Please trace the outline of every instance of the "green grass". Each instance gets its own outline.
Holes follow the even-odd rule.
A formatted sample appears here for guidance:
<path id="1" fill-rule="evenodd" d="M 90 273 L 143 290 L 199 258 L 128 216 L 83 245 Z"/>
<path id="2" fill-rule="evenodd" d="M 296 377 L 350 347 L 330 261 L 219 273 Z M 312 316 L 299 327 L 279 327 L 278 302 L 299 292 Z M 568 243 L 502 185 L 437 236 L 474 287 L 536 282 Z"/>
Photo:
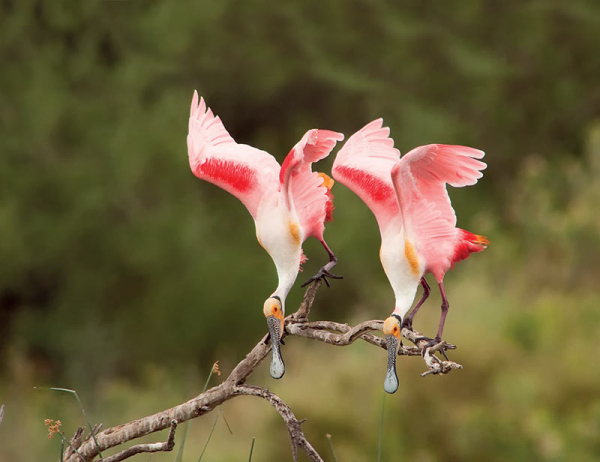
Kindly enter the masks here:
<path id="1" fill-rule="evenodd" d="M 337 462 L 337 459 L 332 442 L 332 435 L 328 434 L 326 436 L 328 440 L 330 449 L 332 456 L 332 460 L 335 462 Z"/>
<path id="2" fill-rule="evenodd" d="M 255 443 L 255 437 L 253 437 L 251 446 L 250 451 L 248 462 L 251 462 L 252 458 L 253 451 Z"/>
<path id="3" fill-rule="evenodd" d="M 381 462 L 382 449 L 383 437 L 384 415 L 385 411 L 385 402 L 386 396 L 385 391 L 382 400 L 380 419 L 379 429 L 378 446 L 378 451 L 377 462 Z"/>

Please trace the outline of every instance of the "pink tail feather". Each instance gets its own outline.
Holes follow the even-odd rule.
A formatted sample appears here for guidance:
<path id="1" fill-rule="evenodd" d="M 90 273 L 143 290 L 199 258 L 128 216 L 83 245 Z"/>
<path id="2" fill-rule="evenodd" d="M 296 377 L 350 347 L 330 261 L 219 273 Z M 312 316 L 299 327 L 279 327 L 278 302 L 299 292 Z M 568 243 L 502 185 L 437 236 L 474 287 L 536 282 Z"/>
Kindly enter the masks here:
<path id="1" fill-rule="evenodd" d="M 478 235 L 459 228 L 459 237 L 452 260 L 452 264 L 468 258 L 470 254 L 482 251 L 489 245 L 489 240 L 484 236 Z"/>

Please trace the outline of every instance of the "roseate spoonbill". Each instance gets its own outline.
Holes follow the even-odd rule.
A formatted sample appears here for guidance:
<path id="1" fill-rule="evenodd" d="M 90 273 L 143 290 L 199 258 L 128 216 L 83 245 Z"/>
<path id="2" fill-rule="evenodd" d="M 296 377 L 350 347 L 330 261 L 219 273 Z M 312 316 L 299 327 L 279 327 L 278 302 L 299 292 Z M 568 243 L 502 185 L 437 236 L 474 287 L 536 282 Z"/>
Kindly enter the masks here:
<path id="1" fill-rule="evenodd" d="M 272 377 L 281 378 L 285 371 L 279 345 L 284 330 L 285 300 L 295 281 L 302 262 L 306 259 L 302 251 L 302 244 L 308 236 L 317 237 L 329 255 L 329 261 L 305 285 L 322 277 L 329 286 L 328 278 L 342 278 L 329 272 L 338 260 L 323 238 L 324 222 L 332 220 L 333 198 L 330 191 L 334 181 L 323 173 L 312 172 L 311 164 L 328 156 L 336 143 L 344 138 L 342 134 L 326 130 L 309 130 L 288 154 L 281 167 L 272 155 L 250 146 L 236 143 L 226 130 L 219 117 L 215 117 L 202 98 L 198 102 L 198 93 L 194 92 L 191 109 L 187 142 L 191 170 L 198 178 L 211 182 L 237 197 L 246 207 L 254 219 L 258 242 L 271 256 L 275 264 L 279 281 L 277 288 L 264 303 L 263 312 L 267 321 L 273 352 L 270 370 Z"/>
<path id="2" fill-rule="evenodd" d="M 394 393 L 398 387 L 395 363 L 402 327 L 412 327 L 412 318 L 430 294 L 430 288 L 423 275 L 431 272 L 439 285 L 442 299 L 440 324 L 436 337 L 428 342 L 426 349 L 440 342 L 449 305 L 443 283 L 444 274 L 457 262 L 466 258 L 472 253 L 484 250 L 489 243 L 487 239 L 456 227 L 456 217 L 446 189 L 446 183 L 456 187 L 474 185 L 481 176 L 486 164 L 478 160 L 484 157 L 484 152 L 470 147 L 433 144 L 415 148 L 402 157 L 389 136 L 389 128 L 382 126 L 383 120 L 378 118 L 350 137 L 336 157 L 332 172 L 334 178 L 357 194 L 369 207 L 377 219 L 382 239 L 380 260 L 395 294 L 395 307 L 390 317 L 385 320 L 383 328 L 388 350 L 388 365 L 384 388 L 389 393 Z M 424 289 L 423 297 L 406 318 L 420 283 Z"/>

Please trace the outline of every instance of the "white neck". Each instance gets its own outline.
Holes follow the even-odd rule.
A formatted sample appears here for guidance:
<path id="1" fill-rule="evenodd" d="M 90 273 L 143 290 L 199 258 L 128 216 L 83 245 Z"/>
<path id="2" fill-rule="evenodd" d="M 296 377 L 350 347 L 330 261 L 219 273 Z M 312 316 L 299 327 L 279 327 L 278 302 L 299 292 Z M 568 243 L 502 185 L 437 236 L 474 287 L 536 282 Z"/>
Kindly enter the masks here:
<path id="1" fill-rule="evenodd" d="M 276 264 L 279 281 L 278 286 L 271 296 L 277 296 L 281 299 L 283 313 L 285 314 L 285 301 L 288 294 L 293 286 L 298 274 L 299 270 L 299 261 L 295 266 L 295 270 L 291 267 L 289 265 L 284 267 Z"/>
<path id="2" fill-rule="evenodd" d="M 395 307 L 392 313 L 399 316 L 403 321 L 406 314 L 407 314 L 411 307 L 418 288 L 418 283 L 406 288 L 404 288 L 408 289 L 400 293 L 395 290 L 396 302 Z"/>

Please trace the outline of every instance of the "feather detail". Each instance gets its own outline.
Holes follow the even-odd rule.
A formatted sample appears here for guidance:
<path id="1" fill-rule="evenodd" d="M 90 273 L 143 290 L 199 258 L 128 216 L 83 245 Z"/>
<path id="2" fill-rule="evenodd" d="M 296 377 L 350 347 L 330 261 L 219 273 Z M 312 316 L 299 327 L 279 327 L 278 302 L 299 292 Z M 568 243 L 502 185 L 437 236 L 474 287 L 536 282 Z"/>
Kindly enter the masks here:
<path id="1" fill-rule="evenodd" d="M 255 219 L 259 204 L 265 194 L 271 194 L 276 192 L 278 186 L 276 180 L 279 169 L 279 165 L 273 156 L 265 152 L 246 145 L 237 144 L 227 131 L 219 117 L 214 115 L 212 111 L 207 107 L 205 101 L 194 92 L 191 108 L 189 123 L 189 133 L 187 138 L 190 167 L 194 175 L 223 189 L 236 197 L 244 204 Z"/>
<path id="2" fill-rule="evenodd" d="M 338 141 L 343 139 L 343 135 L 332 131 L 312 129 L 308 131 L 301 140 L 289 153 L 283 163 L 279 176 L 279 180 L 287 195 L 288 200 L 293 207 L 303 228 L 305 238 L 311 236 L 321 239 L 324 231 L 324 222 L 330 220 L 333 207 L 332 196 L 328 193 L 334 182 L 330 177 L 323 173 L 313 172 L 311 168 L 312 163 L 326 157 Z"/>
<path id="3" fill-rule="evenodd" d="M 299 271 L 302 272 L 303 272 L 303 270 L 302 266 L 307 260 L 308 262 L 308 257 L 304 254 L 303 249 L 301 249 L 301 253 L 299 265 Z"/>
<path id="4" fill-rule="evenodd" d="M 327 192 L 327 197 L 328 199 L 326 203 L 325 210 L 325 217 L 324 221 L 327 222 L 333 221 L 333 211 L 335 208 L 333 201 L 334 201 L 334 197 L 331 191 L 329 189 Z"/>
<path id="5" fill-rule="evenodd" d="M 472 233 L 462 229 L 458 229 L 459 234 L 452 258 L 452 265 L 469 257 L 471 253 L 479 252 L 485 250 L 489 243 L 489 241 L 486 237 Z"/>

